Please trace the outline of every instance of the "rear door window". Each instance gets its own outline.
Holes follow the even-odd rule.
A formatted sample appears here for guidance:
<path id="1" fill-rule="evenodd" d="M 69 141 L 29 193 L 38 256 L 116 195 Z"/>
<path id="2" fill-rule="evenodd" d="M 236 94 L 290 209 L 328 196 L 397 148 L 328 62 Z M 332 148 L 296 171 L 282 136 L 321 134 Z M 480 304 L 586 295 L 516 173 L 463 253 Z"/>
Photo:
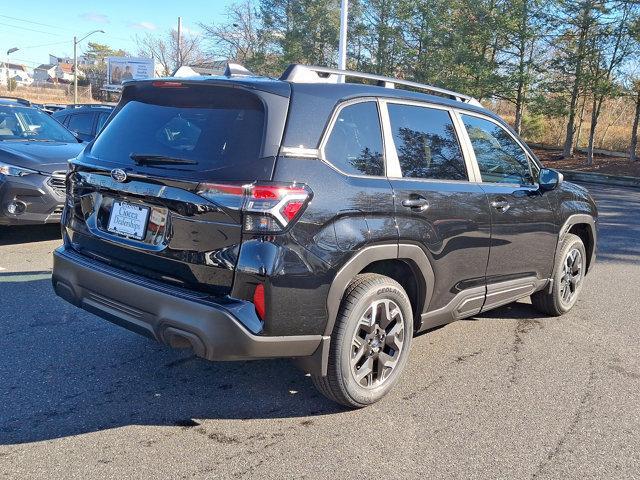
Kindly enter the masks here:
<path id="1" fill-rule="evenodd" d="M 70 118 L 68 124 L 68 128 L 73 132 L 85 135 L 92 135 L 92 130 L 94 118 L 94 113 L 79 113 L 70 115 Z"/>
<path id="2" fill-rule="evenodd" d="M 99 113 L 96 128 L 96 134 L 101 130 L 109 116 L 109 113 Z"/>
<path id="3" fill-rule="evenodd" d="M 343 107 L 338 114 L 330 135 L 324 148 L 324 152 L 326 159 L 343 173 L 356 175 L 385 176 L 382 141 L 377 103 L 373 101 L 366 101 Z"/>
<path id="4" fill-rule="evenodd" d="M 468 176 L 465 162 L 450 113 L 445 110 L 420 106 L 387 103 L 394 142 L 403 176 L 407 178 L 414 178 L 444 180 L 468 180 Z"/>
<path id="5" fill-rule="evenodd" d="M 153 157 L 169 160 L 163 163 L 153 162 L 138 167 L 159 171 L 173 171 L 172 176 L 235 180 L 242 181 L 269 177 L 272 163 L 260 160 L 265 124 L 265 111 L 261 100 L 254 94 L 235 88 L 204 86 L 171 89 L 153 88 L 149 86 L 133 94 L 131 98 L 119 107 L 113 118 L 96 139 L 90 154 L 100 161 L 122 165 L 135 165 L 134 158 Z"/>

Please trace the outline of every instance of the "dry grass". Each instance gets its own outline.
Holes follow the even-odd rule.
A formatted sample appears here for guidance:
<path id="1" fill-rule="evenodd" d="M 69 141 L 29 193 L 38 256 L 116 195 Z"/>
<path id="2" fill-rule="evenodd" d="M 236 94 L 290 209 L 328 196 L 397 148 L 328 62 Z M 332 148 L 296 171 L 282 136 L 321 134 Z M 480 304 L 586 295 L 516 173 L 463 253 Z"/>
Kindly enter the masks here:
<path id="1" fill-rule="evenodd" d="M 10 91 L 3 87 L 0 87 L 0 96 L 18 97 L 23 98 L 32 102 L 37 103 L 68 104 L 73 102 L 73 85 L 48 85 L 46 86 L 31 86 L 27 87 L 19 86 L 16 90 Z M 89 87 L 78 87 L 78 103 L 96 103 L 91 97 Z"/>
<path id="2" fill-rule="evenodd" d="M 633 115 L 635 106 L 632 98 L 622 97 L 605 102 L 598 124 L 595 137 L 595 148 L 599 149 L 623 152 L 628 151 L 630 141 Z M 565 140 L 567 118 L 562 117 L 556 118 L 544 117 L 537 120 L 538 124 L 536 129 L 533 129 L 534 133 L 522 132 L 525 139 L 530 142 L 554 146 L 561 146 Z M 576 133 L 578 141 L 578 147 L 587 147 L 590 128 L 591 124 L 590 120 L 591 112 L 588 104 L 585 110 L 582 124 Z M 499 114 L 508 122 L 513 124 L 514 118 L 513 106 L 505 102 L 499 102 L 490 107 Z"/>

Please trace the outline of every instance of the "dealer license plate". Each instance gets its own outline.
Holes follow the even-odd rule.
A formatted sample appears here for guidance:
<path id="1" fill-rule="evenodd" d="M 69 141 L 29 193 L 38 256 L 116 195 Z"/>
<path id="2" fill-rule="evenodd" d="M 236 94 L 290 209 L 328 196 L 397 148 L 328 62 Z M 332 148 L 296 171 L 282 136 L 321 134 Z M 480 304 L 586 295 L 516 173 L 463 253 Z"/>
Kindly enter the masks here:
<path id="1" fill-rule="evenodd" d="M 145 207 L 139 205 L 115 201 L 117 202 L 113 202 L 110 216 L 107 228 L 108 231 L 116 234 L 140 240 L 144 239 L 150 210 L 149 207 Z"/>

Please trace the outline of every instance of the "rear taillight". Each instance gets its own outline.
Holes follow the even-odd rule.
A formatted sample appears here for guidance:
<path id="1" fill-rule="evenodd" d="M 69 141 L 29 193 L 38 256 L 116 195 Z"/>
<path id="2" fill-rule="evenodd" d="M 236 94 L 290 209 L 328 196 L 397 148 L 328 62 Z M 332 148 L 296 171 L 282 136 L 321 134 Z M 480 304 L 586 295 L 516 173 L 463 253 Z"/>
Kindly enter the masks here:
<path id="1" fill-rule="evenodd" d="M 198 187 L 198 194 L 218 204 L 232 208 L 241 208 L 243 212 L 243 228 L 246 232 L 255 233 L 277 233 L 282 231 L 299 218 L 311 197 L 311 190 L 307 187 L 299 184 L 281 185 L 250 184 L 246 185 L 201 183 Z"/>
<path id="2" fill-rule="evenodd" d="M 256 310 L 256 312 L 260 319 L 264 320 L 266 310 L 265 301 L 265 293 L 263 284 L 258 284 L 255 289 L 253 298 L 253 302 Z"/>

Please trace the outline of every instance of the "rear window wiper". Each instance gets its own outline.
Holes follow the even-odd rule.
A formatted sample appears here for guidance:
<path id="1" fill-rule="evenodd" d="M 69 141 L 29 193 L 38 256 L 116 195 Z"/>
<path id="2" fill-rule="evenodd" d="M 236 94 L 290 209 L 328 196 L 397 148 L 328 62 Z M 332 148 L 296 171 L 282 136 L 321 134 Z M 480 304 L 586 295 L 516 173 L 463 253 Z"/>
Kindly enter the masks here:
<path id="1" fill-rule="evenodd" d="M 194 160 L 184 159 L 171 157 L 162 155 L 148 154 L 141 154 L 133 153 L 129 156 L 136 164 L 141 165 L 172 165 L 170 164 L 179 165 L 195 165 L 199 163 Z"/>

